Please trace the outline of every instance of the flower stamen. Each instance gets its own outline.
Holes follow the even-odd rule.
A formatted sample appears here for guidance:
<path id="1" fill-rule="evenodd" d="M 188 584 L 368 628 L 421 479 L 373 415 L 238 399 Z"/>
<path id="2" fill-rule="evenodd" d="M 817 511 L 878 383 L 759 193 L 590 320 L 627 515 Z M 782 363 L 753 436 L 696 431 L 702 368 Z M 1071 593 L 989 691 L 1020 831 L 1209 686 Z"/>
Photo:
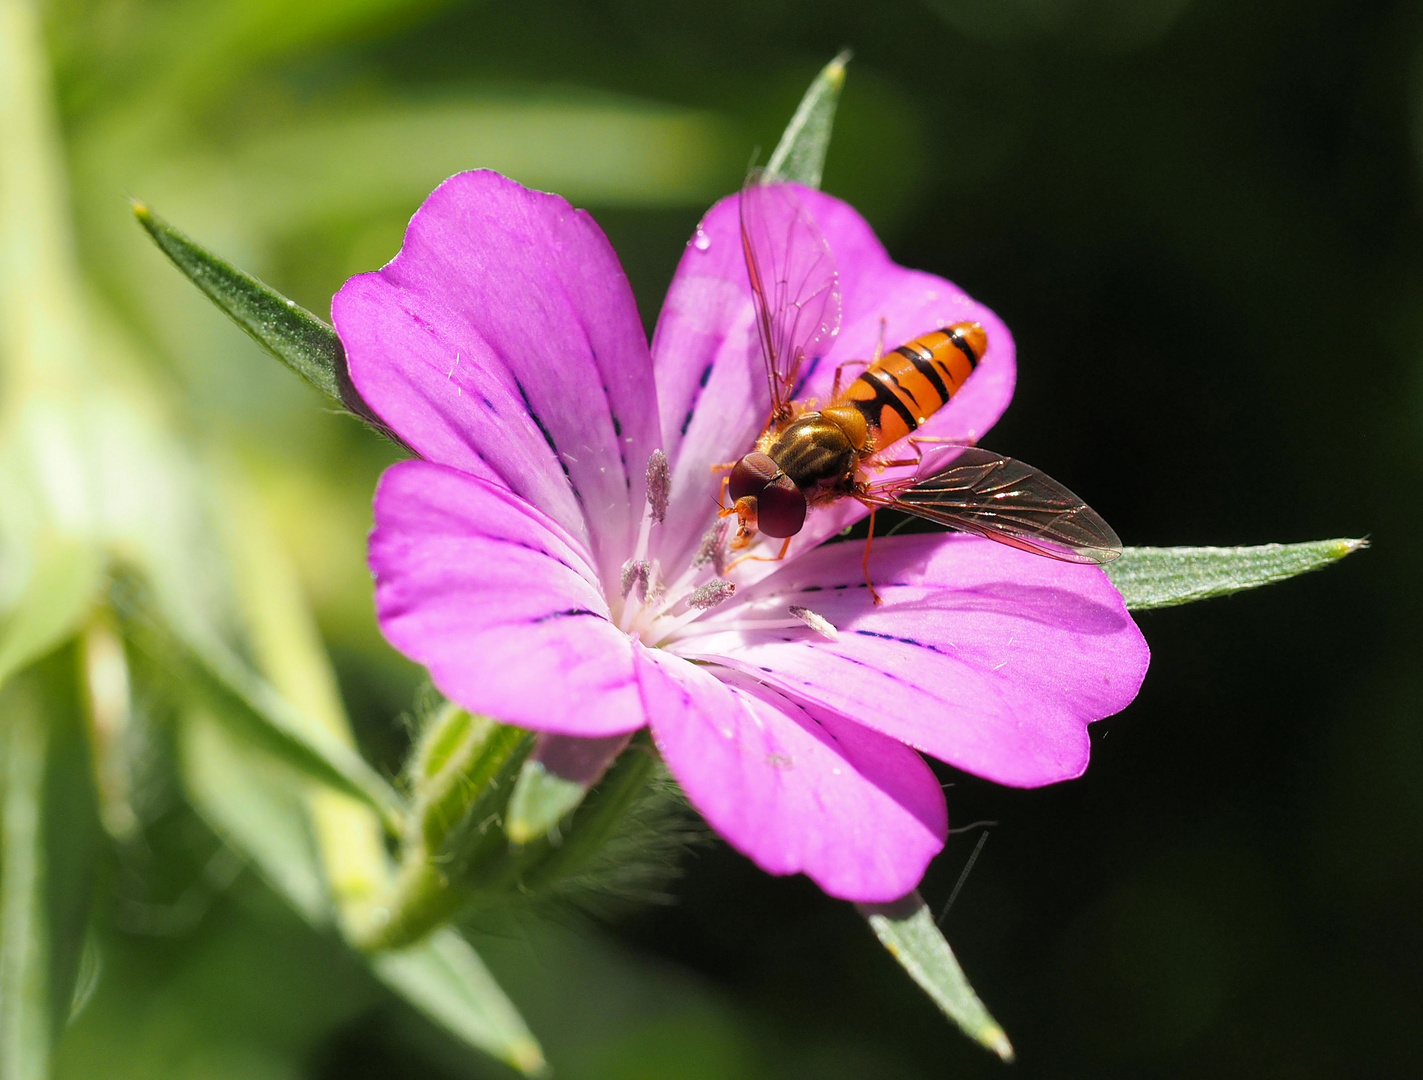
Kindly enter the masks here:
<path id="1" fill-rule="evenodd" d="M 808 627 L 828 640 L 837 640 L 839 635 L 836 627 L 821 615 L 806 607 L 798 605 L 792 605 L 788 608 L 791 614 L 802 621 Z"/>
<path id="2" fill-rule="evenodd" d="M 685 600 L 689 608 L 704 611 L 717 606 L 733 596 L 736 591 L 736 585 L 728 580 L 718 578 L 707 582 L 697 588 Z"/>
<path id="3" fill-rule="evenodd" d="M 702 537 L 697 551 L 691 563 L 693 568 L 699 568 L 710 563 L 714 564 L 715 572 L 720 576 L 725 573 L 725 541 L 729 526 L 729 520 L 719 519 Z"/>
<path id="4" fill-rule="evenodd" d="M 625 600 L 636 587 L 640 598 L 645 596 L 651 569 L 650 563 L 644 558 L 634 558 L 626 561 L 622 566 L 620 587 L 622 596 Z"/>
<path id="5" fill-rule="evenodd" d="M 659 448 L 654 450 L 650 456 L 645 474 L 646 496 L 651 517 L 653 523 L 660 524 L 664 522 L 670 495 L 670 470 L 668 460 L 664 451 Z"/>

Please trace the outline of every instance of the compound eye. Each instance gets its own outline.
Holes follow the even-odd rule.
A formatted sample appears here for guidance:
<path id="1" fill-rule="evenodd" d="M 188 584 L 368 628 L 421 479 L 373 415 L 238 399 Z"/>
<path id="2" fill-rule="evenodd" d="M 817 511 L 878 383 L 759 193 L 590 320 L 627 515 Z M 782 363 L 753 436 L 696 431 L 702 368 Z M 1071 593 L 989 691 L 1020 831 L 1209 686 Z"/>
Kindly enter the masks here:
<path id="1" fill-rule="evenodd" d="M 761 532 L 773 538 L 788 538 L 799 532 L 803 526 L 807 511 L 807 505 L 804 495 L 787 476 L 783 475 L 771 483 L 766 485 L 758 496 L 758 525 Z"/>
<path id="2" fill-rule="evenodd" d="M 759 452 L 753 452 L 746 455 L 731 469 L 728 485 L 728 493 L 733 503 L 742 498 L 749 496 L 759 496 L 762 490 L 777 474 L 780 470 L 773 460 L 766 454 Z"/>

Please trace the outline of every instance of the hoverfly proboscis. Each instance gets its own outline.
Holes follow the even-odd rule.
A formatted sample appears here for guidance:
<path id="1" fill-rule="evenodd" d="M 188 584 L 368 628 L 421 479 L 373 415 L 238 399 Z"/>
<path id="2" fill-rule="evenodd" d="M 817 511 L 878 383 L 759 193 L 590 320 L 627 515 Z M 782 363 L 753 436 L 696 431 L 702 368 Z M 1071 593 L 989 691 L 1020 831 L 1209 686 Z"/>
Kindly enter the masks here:
<path id="1" fill-rule="evenodd" d="M 827 351 L 838 330 L 842 306 L 838 278 L 831 250 L 811 215 L 787 184 L 764 182 L 754 173 L 740 193 L 740 231 L 771 402 L 771 414 L 752 451 L 731 465 L 722 490 L 732 501 L 721 514 L 737 516 L 739 527 L 731 547 L 744 550 L 759 532 L 785 542 L 776 556 L 742 555 L 753 559 L 782 559 L 811 507 L 853 497 L 871 510 L 863 567 L 872 598 L 879 603 L 868 569 L 876 511 L 888 508 L 1053 559 L 1101 565 L 1119 556 L 1122 543 L 1108 524 L 1072 492 L 1032 466 L 972 445 L 946 445 L 935 448 L 933 462 L 948 461 L 931 472 L 872 481 L 869 473 L 893 466 L 924 465 L 924 444 L 944 441 L 918 438 L 913 433 L 965 386 L 989 346 L 984 328 L 976 322 L 960 322 L 934 329 L 868 362 L 851 360 L 838 365 L 828 402 L 818 409 L 793 398 L 804 361 Z M 840 371 L 856 363 L 864 371 L 841 391 Z"/>

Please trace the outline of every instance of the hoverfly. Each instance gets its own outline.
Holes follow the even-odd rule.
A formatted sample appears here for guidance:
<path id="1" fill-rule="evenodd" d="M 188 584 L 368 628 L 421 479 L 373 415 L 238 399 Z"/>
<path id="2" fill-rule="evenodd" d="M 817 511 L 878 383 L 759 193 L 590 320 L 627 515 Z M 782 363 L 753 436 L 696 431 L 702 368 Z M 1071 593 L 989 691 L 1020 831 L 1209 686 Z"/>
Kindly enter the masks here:
<path id="1" fill-rule="evenodd" d="M 829 345 L 839 328 L 841 302 L 832 254 L 816 223 L 788 185 L 763 182 L 753 173 L 740 194 L 741 237 L 771 401 L 771 415 L 752 451 L 730 466 L 722 492 L 732 500 L 721 515 L 735 515 L 740 525 L 731 547 L 744 550 L 758 532 L 785 541 L 778 555 L 741 557 L 782 559 L 811 507 L 853 497 L 872 511 L 863 564 L 872 597 L 879 602 L 868 573 L 875 512 L 892 509 L 1050 558 L 1079 563 L 1104 564 L 1121 554 L 1121 542 L 1108 524 L 1072 492 L 1032 466 L 972 445 L 946 445 L 936 449 L 930 463 L 948 462 L 924 475 L 925 444 L 946 442 L 913 435 L 930 416 L 947 404 L 972 376 L 989 343 L 979 323 L 958 323 L 937 328 L 867 362 L 850 360 L 836 369 L 833 389 L 824 407 L 794 400 L 803 362 Z M 914 475 L 874 480 L 870 474 L 906 464 L 920 466 Z M 866 369 L 841 391 L 841 370 L 856 363 Z"/>

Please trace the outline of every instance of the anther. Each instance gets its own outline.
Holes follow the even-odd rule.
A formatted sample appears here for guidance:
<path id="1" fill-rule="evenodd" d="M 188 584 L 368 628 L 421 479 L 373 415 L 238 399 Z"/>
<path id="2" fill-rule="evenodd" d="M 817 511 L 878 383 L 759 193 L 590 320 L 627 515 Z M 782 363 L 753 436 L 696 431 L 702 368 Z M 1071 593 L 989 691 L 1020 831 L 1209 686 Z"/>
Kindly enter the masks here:
<path id="1" fill-rule="evenodd" d="M 703 536 L 692 562 L 692 567 L 700 567 L 713 562 L 718 575 L 724 573 L 724 543 L 729 527 L 729 521 L 721 518 Z"/>
<path id="2" fill-rule="evenodd" d="M 629 559 L 623 566 L 621 572 L 621 594 L 625 599 L 635 587 L 640 597 L 645 596 L 651 570 L 650 563 L 645 559 Z"/>
<path id="3" fill-rule="evenodd" d="M 717 606 L 733 596 L 736 591 L 736 584 L 723 579 L 713 579 L 700 586 L 687 596 L 686 602 L 689 607 L 700 610 L 708 610 Z"/>
<path id="4" fill-rule="evenodd" d="M 664 521 L 670 495 L 670 472 L 668 460 L 663 450 L 659 449 L 652 451 L 645 474 L 646 496 L 653 522 L 660 524 Z"/>
<path id="5" fill-rule="evenodd" d="M 806 607 L 792 604 L 789 608 L 790 613 L 801 620 L 811 629 L 822 636 L 830 640 L 838 640 L 838 629 L 822 616 Z"/>

